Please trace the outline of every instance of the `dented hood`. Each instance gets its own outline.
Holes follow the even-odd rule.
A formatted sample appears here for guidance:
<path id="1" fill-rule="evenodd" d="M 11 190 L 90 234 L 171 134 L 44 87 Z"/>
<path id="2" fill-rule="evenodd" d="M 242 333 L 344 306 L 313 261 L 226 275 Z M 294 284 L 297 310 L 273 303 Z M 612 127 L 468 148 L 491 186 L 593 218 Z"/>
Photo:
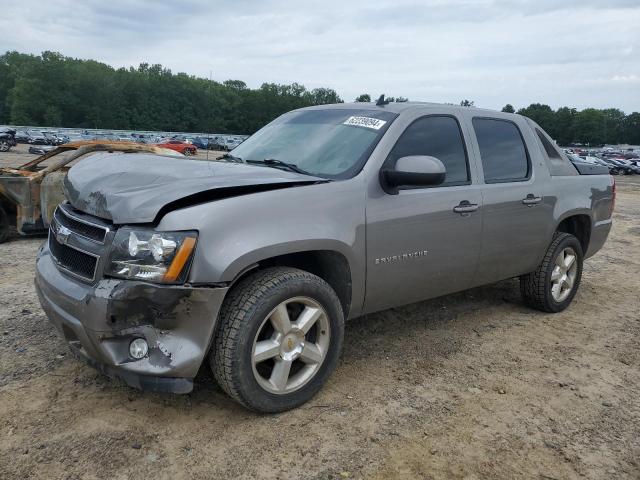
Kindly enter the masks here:
<path id="1" fill-rule="evenodd" d="M 153 222 L 162 214 L 173 209 L 226 197 L 322 182 L 327 180 L 272 168 L 235 163 L 193 160 L 138 153 L 102 153 L 88 157 L 71 168 L 64 182 L 65 193 L 68 200 L 74 207 L 86 213 L 110 220 L 116 224 Z"/>

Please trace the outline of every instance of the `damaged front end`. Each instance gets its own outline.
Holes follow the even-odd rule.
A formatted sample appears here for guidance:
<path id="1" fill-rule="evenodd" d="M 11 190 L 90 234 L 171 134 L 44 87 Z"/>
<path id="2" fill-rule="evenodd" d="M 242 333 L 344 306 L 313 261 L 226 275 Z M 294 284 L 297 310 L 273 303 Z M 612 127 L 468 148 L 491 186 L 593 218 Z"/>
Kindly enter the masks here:
<path id="1" fill-rule="evenodd" d="M 113 155 L 108 150 L 85 159 L 72 167 L 63 182 L 66 200 L 51 215 L 48 240 L 39 253 L 36 264 L 36 287 L 43 309 L 61 332 L 73 352 L 97 368 L 138 388 L 184 393 L 192 389 L 193 379 L 208 351 L 227 287 L 216 278 L 207 279 L 212 286 L 194 286 L 189 283 L 190 268 L 198 247 L 200 226 L 205 219 L 195 219 L 182 225 L 178 231 L 163 231 L 158 228 L 159 222 L 167 212 L 193 205 L 236 196 L 315 184 L 326 180 L 307 175 L 251 165 L 178 159 L 151 152 L 128 152 L 122 148 L 123 154 Z"/>
<path id="2" fill-rule="evenodd" d="M 110 278 L 103 275 L 112 262 L 113 242 L 118 230 L 113 224 L 75 210 L 67 204 L 63 204 L 53 215 L 48 240 L 40 250 L 36 263 L 36 289 L 42 306 L 51 322 L 57 327 L 74 354 L 108 375 L 120 378 L 133 387 L 150 390 L 186 393 L 192 390 L 193 380 L 209 348 L 219 310 L 227 288 L 194 287 L 184 283 L 155 283 L 135 278 Z M 185 271 L 189 266 L 185 260 Z"/>

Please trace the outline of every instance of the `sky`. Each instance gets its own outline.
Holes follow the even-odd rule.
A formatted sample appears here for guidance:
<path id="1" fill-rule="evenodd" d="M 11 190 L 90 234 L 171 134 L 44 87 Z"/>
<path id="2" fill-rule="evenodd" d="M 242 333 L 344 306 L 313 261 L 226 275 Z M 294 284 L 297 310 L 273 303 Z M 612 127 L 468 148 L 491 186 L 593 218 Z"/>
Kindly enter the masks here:
<path id="1" fill-rule="evenodd" d="M 38 54 L 48 49 L 72 57 L 98 60 L 116 67 L 158 62 L 174 71 L 217 80 L 240 79 L 254 89 L 264 82 L 286 83 L 299 82 L 308 88 L 331 87 L 347 102 L 360 94 L 402 96 L 418 101 L 459 103 L 463 99 L 473 100 L 476 106 L 498 109 L 509 103 L 518 108 L 537 102 L 553 106 L 619 108 L 626 112 L 640 111 L 640 0 L 420 0 L 321 0 L 295 1 L 287 0 L 182 1 L 148 0 L 47 0 L 0 0 L 0 53 L 9 50 Z"/>

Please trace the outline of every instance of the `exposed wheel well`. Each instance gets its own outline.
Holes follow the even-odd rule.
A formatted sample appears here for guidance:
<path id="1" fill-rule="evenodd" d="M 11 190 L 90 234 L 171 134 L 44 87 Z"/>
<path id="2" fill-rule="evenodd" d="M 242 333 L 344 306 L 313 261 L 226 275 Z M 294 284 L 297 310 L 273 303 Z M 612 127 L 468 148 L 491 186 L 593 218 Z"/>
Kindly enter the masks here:
<path id="1" fill-rule="evenodd" d="M 344 312 L 345 318 L 347 318 L 350 310 L 352 291 L 352 283 L 351 274 L 348 262 L 344 256 L 338 252 L 322 250 L 320 251 L 308 251 L 292 253 L 270 258 L 260 261 L 256 267 L 242 273 L 238 278 L 234 279 L 234 284 L 244 277 L 253 273 L 257 270 L 275 266 L 284 266 L 296 268 L 309 272 L 321 278 L 329 284 L 337 294 Z"/>
<path id="2" fill-rule="evenodd" d="M 582 214 L 569 217 L 563 220 L 558 226 L 557 231 L 572 234 L 579 240 L 584 254 L 586 254 L 589 245 L 591 230 L 591 225 L 590 216 L 583 214 Z"/>
<path id="3" fill-rule="evenodd" d="M 9 220 L 10 225 L 15 226 L 16 222 L 16 205 L 4 196 L 4 195 L 0 195 L 0 208 L 2 208 L 6 214 Z"/>

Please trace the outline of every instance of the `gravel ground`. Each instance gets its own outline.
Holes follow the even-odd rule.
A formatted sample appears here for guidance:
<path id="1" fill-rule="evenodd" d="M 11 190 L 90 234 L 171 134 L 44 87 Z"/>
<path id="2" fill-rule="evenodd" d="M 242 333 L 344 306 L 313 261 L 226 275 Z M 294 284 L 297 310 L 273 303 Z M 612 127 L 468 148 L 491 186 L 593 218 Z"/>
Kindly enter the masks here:
<path id="1" fill-rule="evenodd" d="M 0 478 L 122 479 L 143 476 L 183 479 L 227 478 L 312 479 L 347 478 L 431 478 L 640 479 L 640 178 L 618 177 L 618 195 L 613 232 L 603 250 L 585 264 L 583 283 L 570 309 L 552 316 L 527 309 L 520 301 L 517 282 L 513 280 L 356 319 L 347 325 L 343 358 L 326 387 L 307 406 L 279 415 L 257 415 L 241 409 L 218 389 L 205 368 L 199 376 L 193 393 L 185 396 L 139 392 L 105 377 L 72 358 L 39 307 L 33 287 L 34 256 L 43 238 L 14 238 L 0 246 Z"/>

